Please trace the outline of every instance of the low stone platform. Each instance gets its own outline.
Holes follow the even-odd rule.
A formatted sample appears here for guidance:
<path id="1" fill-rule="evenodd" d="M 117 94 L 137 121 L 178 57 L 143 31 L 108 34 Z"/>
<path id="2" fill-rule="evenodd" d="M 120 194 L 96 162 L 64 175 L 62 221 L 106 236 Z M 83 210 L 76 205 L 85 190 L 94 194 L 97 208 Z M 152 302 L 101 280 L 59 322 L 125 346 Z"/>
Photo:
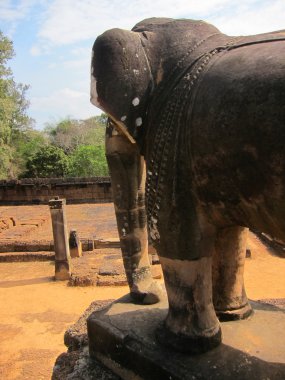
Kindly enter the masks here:
<path id="1" fill-rule="evenodd" d="M 55 253 L 54 252 L 42 251 L 32 252 L 34 251 L 25 251 L 23 252 L 0 252 L 0 263 L 7 262 L 25 262 L 30 261 L 28 262 L 41 261 L 54 261 L 55 257 Z"/>
<path id="2" fill-rule="evenodd" d="M 260 380 L 264 379 L 277 380 L 285 379 L 285 309 L 259 302 L 251 302 L 255 313 L 249 320 L 222 323 L 223 343 L 217 348 L 205 354 L 193 356 L 179 353 L 158 344 L 155 338 L 155 331 L 165 318 L 167 311 L 167 302 L 149 306 L 141 306 L 130 303 L 129 297 L 125 296 L 121 299 L 102 309 L 91 314 L 88 320 L 89 347 L 91 356 L 96 360 L 100 361 L 123 379 L 131 380 L 135 379 L 156 380 L 172 379 L 179 380 L 219 380 L 223 379 L 248 380 Z"/>
<path id="3" fill-rule="evenodd" d="M 90 358 L 89 354 L 88 345 L 87 326 L 86 319 L 95 311 L 103 309 L 110 305 L 115 300 L 105 300 L 101 301 L 96 301 L 91 303 L 79 320 L 66 331 L 64 337 L 64 342 L 69 351 L 61 354 L 57 359 L 53 369 L 52 380 L 121 380 L 121 378 L 107 368 L 99 361 Z"/>
<path id="4" fill-rule="evenodd" d="M 78 286 L 82 287 L 91 286 L 124 286 L 128 285 L 126 277 L 120 248 L 113 248 L 117 240 L 105 240 L 102 248 L 97 248 L 92 251 L 85 251 L 81 257 L 71 259 L 71 275 L 67 285 L 71 286 Z M 23 251 L 21 252 L 0 252 L 0 263 L 15 262 L 40 261 L 54 261 L 55 257 L 55 253 L 51 251 Z M 153 278 L 158 279 L 162 279 L 162 271 L 156 255 L 153 258 L 153 264 L 151 268 Z"/>
<path id="5" fill-rule="evenodd" d="M 82 257 L 71 259 L 72 266 L 70 279 L 68 283 L 71 286 L 124 286 L 128 285 L 123 263 L 121 251 L 119 248 L 103 248 L 101 249 L 96 249 L 92 252 L 85 253 Z M 161 266 L 157 264 L 151 266 L 151 270 L 153 278 L 158 279 L 162 279 L 162 273 Z"/>

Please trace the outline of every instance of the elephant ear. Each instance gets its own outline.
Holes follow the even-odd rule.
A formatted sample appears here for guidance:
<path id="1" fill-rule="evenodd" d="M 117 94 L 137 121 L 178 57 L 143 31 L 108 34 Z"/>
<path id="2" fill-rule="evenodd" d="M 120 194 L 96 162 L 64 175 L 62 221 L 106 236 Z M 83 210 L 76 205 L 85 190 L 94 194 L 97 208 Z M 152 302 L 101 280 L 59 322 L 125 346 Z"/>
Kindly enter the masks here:
<path id="1" fill-rule="evenodd" d="M 93 50 L 91 77 L 91 102 L 106 112 L 120 129 L 125 129 L 127 134 L 131 135 L 135 140 L 139 135 L 145 120 L 147 100 L 152 87 L 152 78 L 148 61 L 146 54 L 142 45 L 139 33 L 118 29 L 112 29 L 99 36 L 94 43 Z"/>

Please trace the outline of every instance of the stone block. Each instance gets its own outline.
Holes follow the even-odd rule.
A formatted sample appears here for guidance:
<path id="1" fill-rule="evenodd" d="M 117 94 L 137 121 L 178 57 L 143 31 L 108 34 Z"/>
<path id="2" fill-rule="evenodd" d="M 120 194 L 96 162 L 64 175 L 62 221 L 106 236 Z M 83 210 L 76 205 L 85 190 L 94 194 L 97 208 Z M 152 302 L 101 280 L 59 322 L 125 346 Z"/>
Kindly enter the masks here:
<path id="1" fill-rule="evenodd" d="M 63 281 L 68 280 L 69 280 L 70 276 L 70 266 L 68 261 L 59 261 L 55 259 L 55 280 Z"/>
<path id="2" fill-rule="evenodd" d="M 82 256 L 82 244 L 79 238 L 78 234 L 76 230 L 71 230 L 69 236 L 69 244 L 70 254 L 71 258 L 80 257 Z"/>
<path id="3" fill-rule="evenodd" d="M 55 259 L 55 280 L 68 280 L 70 276 L 70 271 L 71 267 L 70 256 L 69 244 L 68 240 L 67 227 L 66 213 L 65 209 L 66 201 L 65 199 L 60 199 L 57 197 L 49 201 L 49 204 L 52 222 L 53 235 L 54 239 Z"/>
<path id="4" fill-rule="evenodd" d="M 77 247 L 70 248 L 70 254 L 71 258 L 79 257 L 82 256 L 82 245 L 80 241 Z"/>
<path id="5" fill-rule="evenodd" d="M 255 313 L 249 320 L 222 323 L 223 343 L 218 347 L 204 354 L 196 355 L 182 354 L 159 344 L 155 338 L 157 328 L 161 326 L 167 313 L 167 300 L 154 305 L 143 306 L 130 303 L 129 296 L 125 296 L 104 309 L 93 313 L 87 320 L 90 356 L 100 361 L 123 379 L 128 380 L 138 379 L 151 380 L 162 380 L 166 379 L 179 380 L 233 380 L 259 380 L 263 379 L 280 380 L 285 378 L 285 311 L 276 307 L 256 302 L 251 302 Z"/>

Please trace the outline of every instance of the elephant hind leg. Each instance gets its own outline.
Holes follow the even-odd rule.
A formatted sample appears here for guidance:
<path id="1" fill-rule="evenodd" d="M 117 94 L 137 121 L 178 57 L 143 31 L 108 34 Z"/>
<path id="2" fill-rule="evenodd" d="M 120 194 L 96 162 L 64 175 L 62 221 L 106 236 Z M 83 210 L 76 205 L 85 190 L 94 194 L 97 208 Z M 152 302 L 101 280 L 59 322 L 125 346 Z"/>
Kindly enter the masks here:
<path id="1" fill-rule="evenodd" d="M 213 349 L 221 343 L 221 328 L 215 312 L 212 300 L 212 256 L 215 244 L 216 231 L 214 227 L 207 222 L 203 215 L 193 212 L 190 219 L 185 223 L 176 223 L 171 230 L 173 218 L 177 221 L 176 216 L 182 214 L 182 208 L 173 208 L 173 212 L 168 214 L 171 216 L 160 225 L 160 241 L 157 247 L 164 276 L 169 305 L 168 313 L 163 327 L 158 330 L 157 335 L 158 340 L 163 344 L 172 346 L 175 350 L 197 354 Z M 184 233 L 186 226 L 188 233 Z"/>
<path id="2" fill-rule="evenodd" d="M 245 290 L 243 277 L 246 252 L 246 248 L 248 229 L 243 227 L 235 226 L 220 230 L 217 235 L 215 251 L 213 257 L 213 302 L 217 315 L 221 321 L 226 321 L 244 319 L 248 317 L 252 314 L 252 309 L 248 301 Z"/>
<path id="3" fill-rule="evenodd" d="M 212 261 L 211 257 L 203 257 L 197 260 L 175 260 L 167 258 L 160 258 L 165 279 L 165 283 L 169 302 L 169 309 L 168 314 L 163 326 L 158 329 L 157 334 L 158 339 L 163 345 L 172 346 L 176 351 L 198 354 L 211 350 L 221 343 L 221 329 L 212 302 L 212 286 L 211 275 Z"/>

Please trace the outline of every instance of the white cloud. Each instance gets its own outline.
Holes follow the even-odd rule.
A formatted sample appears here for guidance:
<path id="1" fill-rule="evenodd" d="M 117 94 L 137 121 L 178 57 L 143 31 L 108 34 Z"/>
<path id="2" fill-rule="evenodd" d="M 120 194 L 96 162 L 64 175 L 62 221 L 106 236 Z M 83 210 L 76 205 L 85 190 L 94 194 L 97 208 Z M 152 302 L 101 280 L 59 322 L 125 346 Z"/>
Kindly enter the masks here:
<path id="1" fill-rule="evenodd" d="M 64 67 L 74 69 L 82 69 L 86 70 L 90 65 L 90 61 L 91 53 L 89 53 L 88 58 L 79 59 L 75 60 L 70 60 L 66 61 L 63 63 Z"/>
<path id="2" fill-rule="evenodd" d="M 285 13 L 285 0 L 274 0 L 272 1 L 266 1 L 254 2 L 250 1 L 246 2 L 242 1 L 234 7 L 232 9 L 231 13 L 222 14 L 224 13 L 222 12 L 211 18 L 211 22 L 215 24 L 222 32 L 231 35 L 248 35 L 268 32 L 285 28 L 285 21 L 284 17 Z"/>
<path id="3" fill-rule="evenodd" d="M 72 48 L 71 53 L 75 56 L 86 56 L 91 54 L 91 47 L 86 48 L 82 47 L 77 47 L 73 49 Z"/>
<path id="4" fill-rule="evenodd" d="M 36 46 L 32 46 L 32 48 L 30 50 L 31 55 L 34 56 L 38 56 L 42 54 L 42 51 L 38 46 L 34 45 Z"/>
<path id="5" fill-rule="evenodd" d="M 54 92 L 47 96 L 37 97 L 32 97 L 30 106 L 29 111 L 31 115 L 38 114 L 37 121 L 37 127 L 42 127 L 44 123 L 48 121 L 48 119 L 56 118 L 60 119 L 68 116 L 79 119 L 85 119 L 89 117 L 93 116 L 102 112 L 91 105 L 89 99 L 89 95 L 85 92 L 79 91 L 66 87 L 67 88 L 60 89 Z M 44 115 L 40 115 L 44 109 Z"/>
<path id="6" fill-rule="evenodd" d="M 37 3 L 41 3 L 41 1 L 31 0 L 20 0 L 15 5 L 15 1 L 9 0 L 0 0 L 0 21 L 4 23 L 9 23 L 9 28 L 6 34 L 10 37 L 12 37 L 16 29 L 19 22 L 28 16 L 33 6 Z"/>
<path id="7" fill-rule="evenodd" d="M 1 0 L 0 5 L 0 20 L 5 21 L 15 21 L 21 19 L 23 19 L 27 14 L 27 13 L 34 4 L 36 0 L 22 0 L 17 3 L 19 4 L 15 4 L 13 1 L 9 0 Z"/>
<path id="8" fill-rule="evenodd" d="M 52 46 L 58 46 L 71 44 L 90 39 L 95 39 L 97 35 L 110 28 L 117 27 L 129 29 L 142 19 L 151 17 L 193 18 L 204 19 L 215 22 L 222 31 L 232 34 L 256 33 L 278 28 L 282 25 L 285 12 L 285 0 L 242 0 L 235 2 L 228 0 L 206 0 L 202 1 L 190 0 L 146 0 L 83 0 L 70 2 L 70 0 L 53 0 L 48 2 L 46 8 L 38 35 L 40 39 Z"/>
<path id="9" fill-rule="evenodd" d="M 102 0 L 98 1 L 88 0 L 83 0 L 76 2 L 71 5 L 69 0 L 53 0 L 46 11 L 45 20 L 39 33 L 39 36 L 54 45 L 68 44 L 73 43 L 87 39 L 94 38 L 105 30 L 114 27 L 120 27 L 129 29 L 139 21 L 145 18 L 154 16 L 159 17 L 201 17 L 207 13 L 212 11 L 216 11 L 222 7 L 230 4 L 229 0 L 207 0 L 198 2 L 195 0 L 178 0 L 174 2 L 170 0 L 136 0 L 130 1 L 122 0 Z"/>
<path id="10" fill-rule="evenodd" d="M 72 59 L 64 60 L 62 65 L 66 68 L 71 69 L 81 69 L 85 71 L 86 73 L 86 68 L 89 68 L 91 61 L 91 50 L 92 52 L 91 46 L 87 48 L 81 47 L 75 48 L 70 51 L 71 54 L 67 58 L 71 58 L 72 55 Z"/>

